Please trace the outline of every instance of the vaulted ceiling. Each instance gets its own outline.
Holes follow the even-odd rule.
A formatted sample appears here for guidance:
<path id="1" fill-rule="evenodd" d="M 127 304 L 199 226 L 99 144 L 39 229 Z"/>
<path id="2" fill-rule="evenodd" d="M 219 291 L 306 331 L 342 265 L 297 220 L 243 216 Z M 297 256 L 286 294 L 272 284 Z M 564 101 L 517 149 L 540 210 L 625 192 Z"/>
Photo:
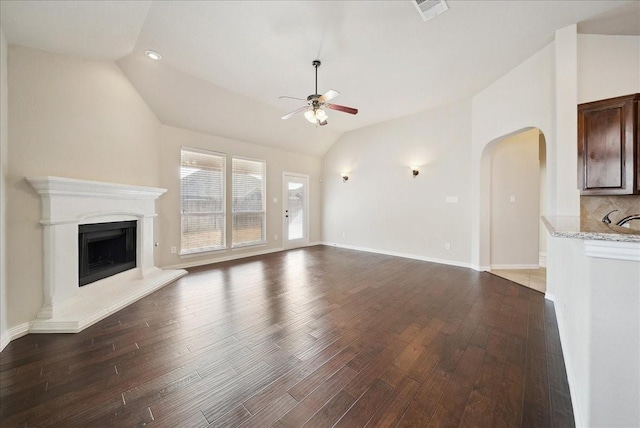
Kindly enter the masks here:
<path id="1" fill-rule="evenodd" d="M 638 34 L 640 30 L 640 1 L 448 1 L 448 11 L 424 23 L 412 1 L 5 1 L 1 1 L 1 24 L 9 43 L 73 55 L 115 61 L 163 123 L 321 157 L 343 132 L 461 100 L 474 95 L 553 40 L 555 30 L 577 22 L 588 32 L 616 34 Z M 311 61 L 320 58 L 318 92 L 335 89 L 342 94 L 334 103 L 360 108 L 357 117 L 329 110 L 329 126 L 315 128 L 300 115 L 283 122 L 279 117 L 302 105 L 302 101 L 278 98 L 282 95 L 305 98 L 314 92 L 314 72 Z M 155 62 L 143 55 L 149 49 L 162 53 L 163 59 Z"/>

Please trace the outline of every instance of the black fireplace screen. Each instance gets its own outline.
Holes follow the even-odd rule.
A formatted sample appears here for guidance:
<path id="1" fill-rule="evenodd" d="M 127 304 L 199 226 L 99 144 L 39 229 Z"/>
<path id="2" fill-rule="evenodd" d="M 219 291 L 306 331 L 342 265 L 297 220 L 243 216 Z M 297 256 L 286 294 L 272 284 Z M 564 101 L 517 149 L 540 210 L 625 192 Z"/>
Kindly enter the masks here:
<path id="1" fill-rule="evenodd" d="M 100 223 L 95 224 L 79 225 L 78 243 L 79 247 L 79 285 L 82 286 L 136 267 L 136 237 L 137 221 L 124 221 L 122 222 Z"/>

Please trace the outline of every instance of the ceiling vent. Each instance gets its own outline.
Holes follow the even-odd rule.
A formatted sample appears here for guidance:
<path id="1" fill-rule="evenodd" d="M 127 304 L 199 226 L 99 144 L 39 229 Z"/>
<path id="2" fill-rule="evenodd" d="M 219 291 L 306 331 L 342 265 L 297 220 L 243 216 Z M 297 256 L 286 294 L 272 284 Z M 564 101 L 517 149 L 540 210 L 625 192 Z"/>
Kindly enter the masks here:
<path id="1" fill-rule="evenodd" d="M 444 12 L 448 10 L 448 7 L 445 0 L 413 0 L 414 4 L 425 22 Z"/>

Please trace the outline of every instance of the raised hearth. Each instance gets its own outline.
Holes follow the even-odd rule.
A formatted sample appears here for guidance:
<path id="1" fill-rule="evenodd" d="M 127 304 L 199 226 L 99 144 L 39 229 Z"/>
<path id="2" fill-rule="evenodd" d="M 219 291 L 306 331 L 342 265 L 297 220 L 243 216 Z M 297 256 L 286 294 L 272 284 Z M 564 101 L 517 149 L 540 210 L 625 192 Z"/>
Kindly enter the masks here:
<path id="1" fill-rule="evenodd" d="M 185 270 L 162 270 L 155 266 L 153 260 L 153 219 L 155 215 L 155 200 L 167 189 L 116 184 L 56 177 L 26 178 L 42 198 L 42 224 L 44 228 L 44 280 L 43 285 L 44 303 L 36 319 L 31 324 L 30 333 L 71 333 L 78 332 L 100 320 L 186 274 Z M 106 278 L 97 280 L 80 287 L 79 276 L 79 226 L 110 222 L 135 222 L 137 226 L 135 234 L 136 246 L 134 267 Z"/>

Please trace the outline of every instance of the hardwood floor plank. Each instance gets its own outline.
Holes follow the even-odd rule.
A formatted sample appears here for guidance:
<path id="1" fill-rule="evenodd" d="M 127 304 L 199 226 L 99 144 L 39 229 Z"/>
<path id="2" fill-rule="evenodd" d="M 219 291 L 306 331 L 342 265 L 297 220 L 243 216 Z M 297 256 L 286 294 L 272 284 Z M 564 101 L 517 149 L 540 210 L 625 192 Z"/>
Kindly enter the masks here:
<path id="1" fill-rule="evenodd" d="M 326 380 L 348 363 L 357 353 L 350 347 L 342 351 L 326 363 L 317 369 L 311 374 L 303 379 L 288 390 L 289 394 L 297 400 L 301 400 Z"/>
<path id="2" fill-rule="evenodd" d="M 210 427 L 221 428 L 230 427 L 234 427 L 238 426 L 247 420 L 252 416 L 250 412 L 242 405 L 238 405 L 215 421 L 208 425 Z"/>
<path id="3" fill-rule="evenodd" d="M 574 426 L 572 408 L 554 306 L 540 294 L 488 273 L 408 259 L 324 246 L 315 246 L 190 269 L 189 274 L 77 334 L 28 335 L 10 342 L 0 355 L 0 423 L 1 427 L 48 426 L 224 426 L 414 426 Z"/>
<path id="4" fill-rule="evenodd" d="M 273 401 L 239 426 L 243 428 L 258 428 L 267 427 L 271 425 L 298 403 L 290 394 L 284 394 L 284 395 Z"/>
<path id="5" fill-rule="evenodd" d="M 341 390 L 320 409 L 302 426 L 305 428 L 319 428 L 332 427 L 352 405 L 356 399 L 343 390 Z"/>
<path id="6" fill-rule="evenodd" d="M 393 388 L 381 380 L 376 380 L 343 416 L 334 427 L 346 427 L 350 428 L 359 427 L 364 427 L 374 415 L 377 410 L 389 397 L 393 390 Z"/>
<path id="7" fill-rule="evenodd" d="M 343 366 L 340 370 L 335 373 L 328 379 L 320 385 L 303 399 L 285 415 L 279 420 L 280 426 L 299 427 L 303 425 L 350 381 L 358 374 L 347 366 Z"/>
<path id="8" fill-rule="evenodd" d="M 421 385 L 417 382 L 409 377 L 405 377 L 394 390 L 382 406 L 379 407 L 372 419 L 370 419 L 366 426 L 369 427 L 392 427 L 397 425 L 413 400 Z"/>
<path id="9" fill-rule="evenodd" d="M 461 420 L 460 425 L 462 427 L 491 427 L 493 423 L 493 416 L 494 402 L 490 399 L 476 391 L 472 391 L 470 395 Z"/>

